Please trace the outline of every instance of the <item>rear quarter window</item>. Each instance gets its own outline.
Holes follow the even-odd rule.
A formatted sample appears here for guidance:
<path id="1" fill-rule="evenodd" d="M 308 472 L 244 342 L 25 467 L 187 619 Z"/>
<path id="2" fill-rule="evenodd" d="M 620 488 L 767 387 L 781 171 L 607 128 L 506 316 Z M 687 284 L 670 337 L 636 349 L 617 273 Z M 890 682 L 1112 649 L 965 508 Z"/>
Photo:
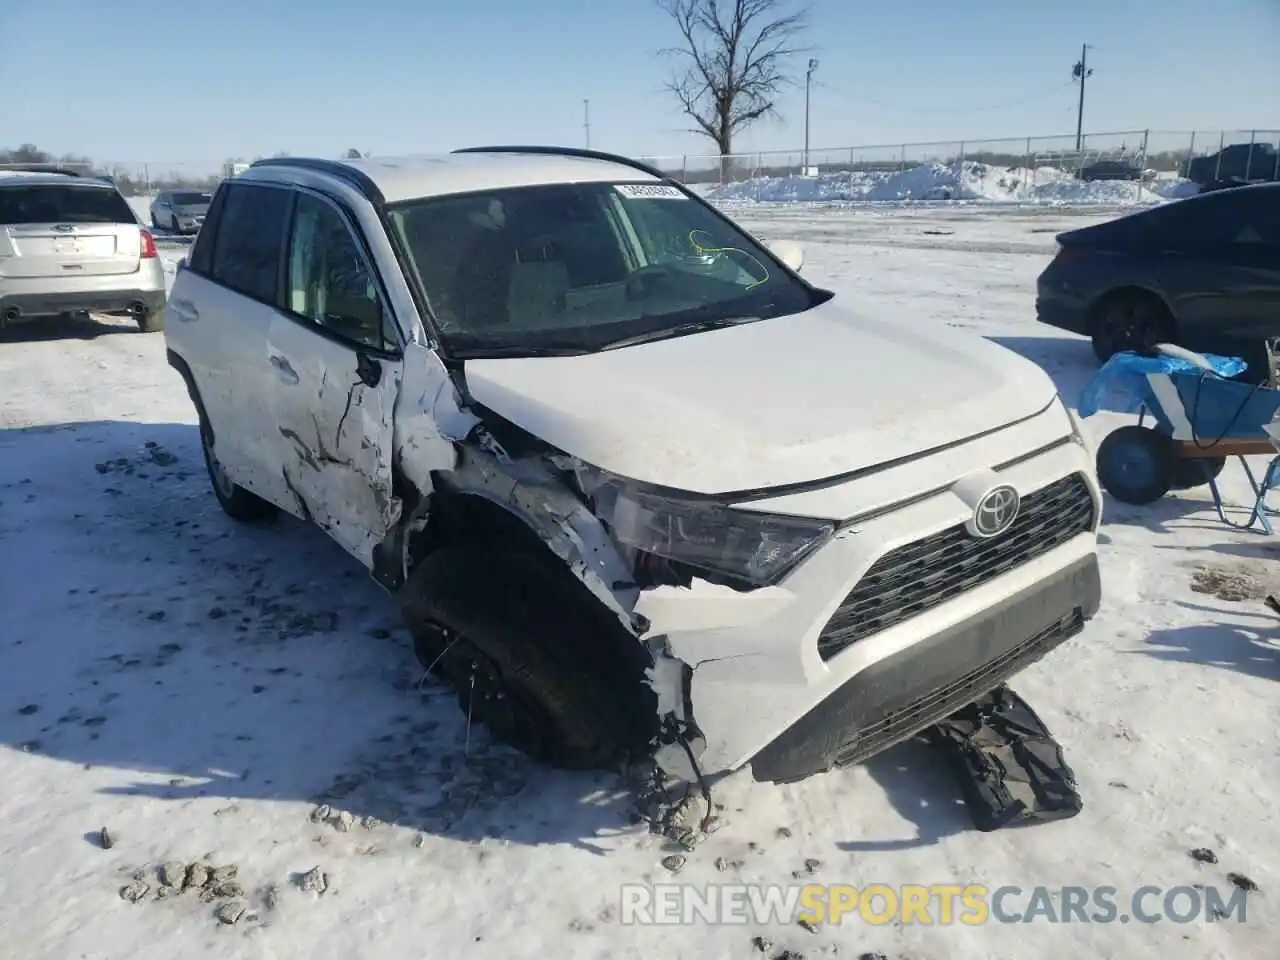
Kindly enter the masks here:
<path id="1" fill-rule="evenodd" d="M 224 187 L 225 197 L 220 195 L 209 274 L 214 281 L 230 289 L 268 304 L 278 305 L 282 250 L 290 208 L 290 192 L 286 189 L 267 186 L 238 184 Z"/>
<path id="2" fill-rule="evenodd" d="M 0 186 L 0 225 L 51 223 L 102 223 L 137 224 L 137 219 L 127 202 L 116 190 L 108 187 L 66 184 Z"/>
<path id="3" fill-rule="evenodd" d="M 1206 245 L 1277 242 L 1276 205 L 1280 195 L 1273 190 L 1256 190 L 1252 188 L 1238 188 L 1220 191 L 1183 201 L 1175 201 L 1150 212 L 1148 232 L 1153 238 L 1164 241 L 1165 245 L 1183 248 L 1202 247 Z"/>
<path id="4" fill-rule="evenodd" d="M 213 252 L 216 241 L 218 225 L 228 192 L 232 188 L 224 186 L 215 191 L 203 227 L 198 233 L 188 258 L 188 268 L 195 272 L 211 278 L 212 274 Z"/>

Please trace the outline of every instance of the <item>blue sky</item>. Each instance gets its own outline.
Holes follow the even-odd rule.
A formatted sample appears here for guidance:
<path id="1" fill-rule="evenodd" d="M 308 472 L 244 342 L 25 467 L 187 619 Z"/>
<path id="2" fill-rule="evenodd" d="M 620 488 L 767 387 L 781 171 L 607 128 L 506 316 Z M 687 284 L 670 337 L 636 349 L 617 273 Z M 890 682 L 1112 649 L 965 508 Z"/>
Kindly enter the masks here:
<path id="1" fill-rule="evenodd" d="M 190 4 L 109 0 L 0 0 L 0 147 L 29 142 L 59 153 L 83 153 L 103 161 L 214 166 L 227 157 L 275 153 L 337 155 L 350 146 L 377 154 L 441 151 L 479 142 L 583 143 L 583 98 L 591 99 L 592 147 L 648 156 L 710 153 L 710 141 L 695 137 L 661 88 L 668 66 L 655 53 L 675 40 L 671 24 L 650 0 L 231 0 Z M 1073 132 L 1077 97 L 1069 75 L 1082 42 L 1093 44 L 1085 130 L 1280 127 L 1280 0 L 1070 0 L 813 0 L 809 39 L 820 62 L 812 94 L 813 147 Z M 762 124 L 738 140 L 740 150 L 797 149 L 803 144 L 803 90 L 797 87 L 782 98 L 783 121 Z"/>

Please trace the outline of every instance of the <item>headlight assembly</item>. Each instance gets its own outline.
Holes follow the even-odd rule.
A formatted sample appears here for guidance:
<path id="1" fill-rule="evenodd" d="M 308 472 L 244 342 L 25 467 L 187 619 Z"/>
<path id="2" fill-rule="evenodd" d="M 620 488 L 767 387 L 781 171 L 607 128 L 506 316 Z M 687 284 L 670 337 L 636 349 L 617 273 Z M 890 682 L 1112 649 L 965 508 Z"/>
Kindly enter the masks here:
<path id="1" fill-rule="evenodd" d="M 832 536 L 836 524 L 826 521 L 752 512 L 646 491 L 623 479 L 592 468 L 577 469 L 579 485 L 592 500 L 594 511 L 621 545 L 695 568 L 745 580 L 756 587 L 777 582 Z"/>
<path id="2" fill-rule="evenodd" d="M 1092 449 L 1091 445 L 1080 417 L 1069 405 L 1059 391 L 1058 400 L 1066 413 L 1071 425 L 1073 439 L 1087 449 Z"/>

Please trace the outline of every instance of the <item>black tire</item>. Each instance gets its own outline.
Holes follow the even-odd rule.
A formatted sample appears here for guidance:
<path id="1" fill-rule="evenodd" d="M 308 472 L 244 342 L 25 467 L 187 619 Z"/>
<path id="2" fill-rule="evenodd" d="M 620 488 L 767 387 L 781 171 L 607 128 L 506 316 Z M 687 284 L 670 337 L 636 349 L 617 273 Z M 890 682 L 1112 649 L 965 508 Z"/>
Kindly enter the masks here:
<path id="1" fill-rule="evenodd" d="M 172 233 L 176 235 L 180 235 L 182 234 L 176 214 L 171 214 L 170 221 L 170 226 L 169 228 Z"/>
<path id="2" fill-rule="evenodd" d="M 1144 351 L 1161 342 L 1174 342 L 1176 327 L 1173 317 L 1162 301 L 1153 294 L 1140 291 L 1123 291 L 1104 300 L 1097 309 L 1092 325 L 1092 342 L 1095 355 L 1104 363 L 1116 353 L 1128 350 Z"/>
<path id="3" fill-rule="evenodd" d="M 1177 466 L 1170 439 L 1152 429 L 1135 425 L 1128 425 L 1113 431 L 1104 438 L 1097 450 L 1096 465 L 1100 484 L 1114 498 L 1126 504 L 1145 505 L 1160 499 L 1173 487 Z"/>
<path id="4" fill-rule="evenodd" d="M 1186 490 L 1207 485 L 1218 478 L 1225 466 L 1226 461 L 1225 457 L 1214 457 L 1212 458 L 1174 458 L 1171 490 Z"/>
<path id="5" fill-rule="evenodd" d="M 140 331 L 144 333 L 150 333 L 162 331 L 164 328 L 164 307 L 149 310 L 135 318 Z"/>
<path id="6" fill-rule="evenodd" d="M 209 431 L 202 422 L 200 430 L 203 451 L 212 489 L 224 513 L 238 522 L 259 523 L 274 519 L 278 513 L 276 506 L 230 480 L 221 469 L 214 454 Z"/>
<path id="7" fill-rule="evenodd" d="M 158 221 L 153 213 L 150 217 L 152 228 L 157 230 L 160 229 Z"/>
<path id="8" fill-rule="evenodd" d="M 603 769 L 648 750 L 658 727 L 656 696 L 645 680 L 644 670 L 652 661 L 639 642 L 569 571 L 555 568 L 560 561 L 505 544 L 488 548 L 472 546 L 447 547 L 428 556 L 416 567 L 400 594 L 402 610 L 421 662 L 455 689 L 463 714 L 484 725 L 499 740 L 550 766 L 568 769 Z"/>

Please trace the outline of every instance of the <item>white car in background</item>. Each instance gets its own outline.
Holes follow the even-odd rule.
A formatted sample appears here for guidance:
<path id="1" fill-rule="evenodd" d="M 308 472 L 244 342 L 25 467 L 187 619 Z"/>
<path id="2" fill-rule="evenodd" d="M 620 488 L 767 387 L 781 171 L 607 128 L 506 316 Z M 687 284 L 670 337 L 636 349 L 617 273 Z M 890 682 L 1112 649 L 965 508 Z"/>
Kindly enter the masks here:
<path id="1" fill-rule="evenodd" d="M 1101 600 L 1095 537 L 1102 509 L 1089 446 L 1045 371 L 983 338 L 902 316 L 879 322 L 801 278 L 798 247 L 760 244 L 713 207 L 655 169 L 621 157 L 572 149 L 499 146 L 423 160 L 266 159 L 221 186 L 168 302 L 167 354 L 193 396 L 214 494 L 231 518 L 255 522 L 282 510 L 320 526 L 400 599 L 421 660 L 454 687 L 468 716 L 538 759 L 569 767 L 595 766 L 647 751 L 670 774 L 687 778 L 749 766 L 755 779 L 784 783 L 867 758 L 953 713 L 1082 630 Z"/>
<path id="2" fill-rule="evenodd" d="M 0 329 L 15 323 L 84 312 L 129 314 L 144 333 L 159 330 L 164 320 L 165 276 L 153 236 L 140 225 L 132 208 L 111 182 L 70 172 L 6 172 L 0 175 Z"/>

